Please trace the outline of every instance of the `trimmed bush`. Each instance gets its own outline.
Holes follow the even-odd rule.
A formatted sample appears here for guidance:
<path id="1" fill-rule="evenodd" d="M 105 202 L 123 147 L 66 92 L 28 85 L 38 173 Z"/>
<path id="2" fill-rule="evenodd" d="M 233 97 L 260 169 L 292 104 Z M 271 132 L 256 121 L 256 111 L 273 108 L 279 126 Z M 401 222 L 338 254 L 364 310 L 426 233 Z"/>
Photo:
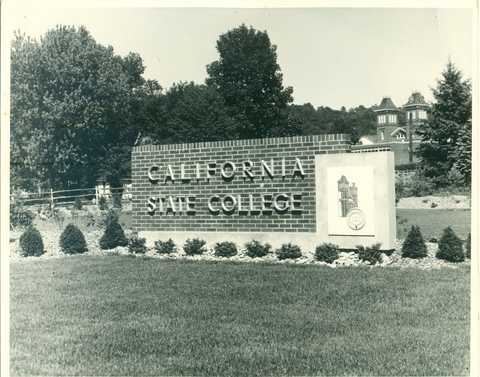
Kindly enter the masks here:
<path id="1" fill-rule="evenodd" d="M 259 257 L 260 258 L 264 257 L 268 254 L 272 253 L 271 246 L 271 245 L 267 243 L 263 246 L 259 241 L 255 240 L 250 241 L 252 242 L 248 242 L 244 244 L 245 250 L 246 248 L 246 253 L 245 253 L 248 257 L 253 258 Z"/>
<path id="2" fill-rule="evenodd" d="M 471 233 L 469 233 L 466 240 L 464 246 L 465 244 L 465 256 L 467 259 L 471 259 Z"/>
<path id="3" fill-rule="evenodd" d="M 382 244 L 380 243 L 376 243 L 369 247 L 365 247 L 361 245 L 358 245 L 357 248 L 359 250 L 358 255 L 359 255 L 359 259 L 363 261 L 368 261 L 370 264 L 375 265 L 376 263 L 380 263 L 382 261 L 380 248 Z"/>
<path id="4" fill-rule="evenodd" d="M 186 254 L 190 256 L 193 255 L 200 255 L 206 252 L 205 245 L 206 243 L 207 242 L 201 239 L 197 238 L 195 239 L 191 239 L 193 240 L 187 239 L 187 240 L 183 246 L 183 248 Z"/>
<path id="5" fill-rule="evenodd" d="M 73 208 L 77 210 L 81 210 L 83 209 L 83 205 L 81 197 L 77 196 L 74 202 L 73 207 Z"/>
<path id="6" fill-rule="evenodd" d="M 457 263 L 458 262 L 463 262 L 465 259 L 465 253 L 464 253 L 461 239 L 458 237 L 450 226 L 444 229 L 442 236 L 438 243 L 438 250 L 435 256 L 439 259 Z"/>
<path id="7" fill-rule="evenodd" d="M 424 239 L 421 233 L 419 226 L 412 225 L 410 232 L 408 234 L 402 247 L 402 257 L 404 258 L 408 257 L 414 259 L 423 258 L 427 256 L 427 247 L 425 243 Z"/>
<path id="8" fill-rule="evenodd" d="M 334 262 L 335 260 L 339 258 L 339 246 L 331 243 L 324 243 L 322 244 L 317 246 L 315 250 L 315 259 L 318 261 L 322 261 L 330 264 Z"/>
<path id="9" fill-rule="evenodd" d="M 77 254 L 84 253 L 88 251 L 86 242 L 83 234 L 81 230 L 76 226 L 70 222 L 61 234 L 59 243 L 61 248 L 64 253 L 69 254 Z"/>
<path id="10" fill-rule="evenodd" d="M 302 256 L 301 250 L 299 246 L 289 243 L 287 244 L 282 244 L 280 248 L 276 250 L 276 255 L 279 260 L 292 259 L 296 259 Z"/>
<path id="11" fill-rule="evenodd" d="M 27 228 L 32 225 L 35 218 L 35 214 L 31 211 L 25 208 L 23 204 L 19 202 L 15 202 L 10 204 L 10 229 L 12 230 L 16 228 Z"/>
<path id="12" fill-rule="evenodd" d="M 146 243 L 146 239 L 144 238 L 131 237 L 129 240 L 128 246 L 128 250 L 130 253 L 137 254 L 145 254 L 147 250 Z"/>
<path id="13" fill-rule="evenodd" d="M 161 241 L 159 240 L 154 242 L 154 248 L 157 254 L 169 254 L 177 252 L 177 247 L 173 240 L 169 239 L 168 241 Z"/>
<path id="14" fill-rule="evenodd" d="M 100 240 L 100 248 L 103 250 L 112 249 L 118 246 L 128 246 L 128 241 L 122 228 L 118 221 L 110 221 L 108 224 L 102 237 Z"/>
<path id="15" fill-rule="evenodd" d="M 214 247 L 215 255 L 217 257 L 224 257 L 228 258 L 237 255 L 238 252 L 236 243 L 230 242 L 222 242 L 220 243 L 216 243 Z"/>
<path id="16" fill-rule="evenodd" d="M 112 193 L 113 203 L 114 208 L 121 209 L 122 209 L 122 193 L 114 193 L 113 195 Z"/>
<path id="17" fill-rule="evenodd" d="M 20 237 L 19 241 L 22 252 L 22 256 L 28 257 L 29 256 L 39 256 L 45 253 L 44 245 L 43 240 L 39 231 L 31 224 Z"/>
<path id="18" fill-rule="evenodd" d="M 108 210 L 108 205 L 105 197 L 104 196 L 100 196 L 98 204 L 99 204 L 99 209 L 102 211 Z"/>
<path id="19" fill-rule="evenodd" d="M 119 222 L 119 215 L 116 209 L 109 209 L 104 216 L 104 217 L 101 222 L 101 225 L 107 227 L 109 223 L 114 222 Z"/>

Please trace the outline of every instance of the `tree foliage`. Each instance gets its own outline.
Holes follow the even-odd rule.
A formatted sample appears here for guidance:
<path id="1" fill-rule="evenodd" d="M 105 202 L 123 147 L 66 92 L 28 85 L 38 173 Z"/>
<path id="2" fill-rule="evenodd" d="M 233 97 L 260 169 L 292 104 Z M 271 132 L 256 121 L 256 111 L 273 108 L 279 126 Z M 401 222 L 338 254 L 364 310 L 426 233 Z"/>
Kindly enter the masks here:
<path id="1" fill-rule="evenodd" d="M 223 99 L 229 115 L 237 121 L 237 133 L 239 138 L 254 138 L 272 136 L 282 136 L 299 134 L 299 129 L 295 128 L 289 121 L 287 111 L 287 105 L 293 101 L 292 94 L 294 90 L 290 87 L 283 88 L 283 76 L 277 61 L 276 46 L 271 44 L 267 31 L 261 32 L 243 25 L 231 30 L 219 37 L 216 48 L 220 56 L 219 60 L 207 65 L 208 77 L 206 81 L 207 85 L 217 90 Z"/>
<path id="2" fill-rule="evenodd" d="M 142 77 L 144 69 L 140 55 L 131 53 L 123 58 L 115 54 L 113 48 L 99 45 L 84 27 L 58 26 L 36 41 L 17 33 L 12 43 L 11 62 L 11 151 L 12 183 L 24 188 L 33 182 L 55 188 L 67 188 L 70 182 L 77 182 L 77 186 L 91 186 L 101 172 L 109 172 L 112 179 L 129 173 L 122 170 L 130 150 L 138 134 L 132 114 L 135 104 L 147 83 Z"/>
<path id="3" fill-rule="evenodd" d="M 462 81 L 462 72 L 455 68 L 454 64 L 449 61 L 445 70 L 442 74 L 443 78 L 437 81 L 437 87 L 432 90 L 436 102 L 432 105 L 431 116 L 423 124 L 418 131 L 423 140 L 415 152 L 421 161 L 422 172 L 426 177 L 435 178 L 435 182 L 439 186 L 446 184 L 446 177 L 450 170 L 455 166 L 463 175 L 465 183 L 470 184 L 471 164 L 471 124 L 472 108 L 471 85 L 469 80 Z"/>
<path id="4" fill-rule="evenodd" d="M 347 133 L 351 135 L 353 145 L 357 144 L 361 136 L 375 133 L 376 116 L 372 108 L 367 108 L 361 105 L 358 107 L 349 109 L 348 112 L 344 107 L 340 110 L 334 110 L 328 107 L 319 107 L 316 109 L 309 103 L 302 105 L 290 105 L 288 109 L 292 123 L 301 129 L 301 135 L 308 135 L 334 133 Z"/>
<path id="5" fill-rule="evenodd" d="M 210 141 L 233 139 L 237 138 L 235 122 L 227 113 L 223 100 L 219 93 L 213 88 L 208 86 L 195 84 L 194 82 L 186 83 L 181 83 L 173 85 L 165 94 L 163 103 L 165 114 L 165 123 L 157 127 L 152 136 L 155 142 L 159 144 Z"/>

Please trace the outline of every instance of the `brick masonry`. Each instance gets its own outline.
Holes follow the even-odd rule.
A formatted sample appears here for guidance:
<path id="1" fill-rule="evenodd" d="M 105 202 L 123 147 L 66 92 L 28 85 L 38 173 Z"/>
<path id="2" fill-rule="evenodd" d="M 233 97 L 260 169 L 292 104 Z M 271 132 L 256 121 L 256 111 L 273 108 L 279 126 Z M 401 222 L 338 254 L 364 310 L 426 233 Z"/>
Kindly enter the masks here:
<path id="1" fill-rule="evenodd" d="M 132 223 L 134 233 L 145 232 L 266 232 L 316 233 L 315 174 L 315 155 L 345 153 L 350 152 L 350 136 L 345 134 L 304 136 L 164 145 L 135 146 L 132 151 Z M 269 168 L 273 159 L 273 178 L 265 169 L 262 175 L 262 159 Z M 225 208 L 234 210 L 225 212 L 222 208 L 221 198 L 228 195 L 235 197 L 236 207 L 230 197 L 224 201 Z M 285 194 L 278 198 L 277 206 L 281 209 L 288 205 L 286 210 L 277 211 L 272 200 L 279 194 Z M 208 207 L 209 197 L 219 195 L 212 202 L 213 214 Z M 149 200 L 157 206 L 155 213 L 149 212 Z M 242 171 L 251 167 L 252 177 Z M 282 158 L 285 166 L 285 177 L 282 176 Z M 222 165 L 224 176 L 234 176 L 229 179 L 222 178 Z M 237 168 L 233 175 L 232 163 Z M 153 180 L 148 177 L 149 169 Z"/>

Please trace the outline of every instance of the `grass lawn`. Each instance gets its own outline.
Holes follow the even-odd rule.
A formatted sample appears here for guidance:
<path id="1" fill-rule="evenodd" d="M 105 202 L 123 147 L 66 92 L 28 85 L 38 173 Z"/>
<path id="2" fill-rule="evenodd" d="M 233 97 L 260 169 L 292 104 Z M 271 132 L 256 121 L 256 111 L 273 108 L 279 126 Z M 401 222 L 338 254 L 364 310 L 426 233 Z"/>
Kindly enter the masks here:
<path id="1" fill-rule="evenodd" d="M 428 239 L 434 237 L 440 239 L 444 228 L 450 226 L 461 239 L 465 240 L 469 232 L 471 232 L 471 210 L 452 210 L 430 209 L 400 209 L 396 208 L 397 220 L 397 239 L 405 239 L 412 225 L 418 225 L 424 237 Z"/>
<path id="2" fill-rule="evenodd" d="M 175 375 L 206 376 L 330 375 L 469 375 L 470 268 L 430 270 L 383 268 L 352 268 L 334 269 L 318 266 L 146 259 L 113 254 L 100 256 L 81 255 L 58 259 L 25 261 L 11 264 L 11 375 Z"/>

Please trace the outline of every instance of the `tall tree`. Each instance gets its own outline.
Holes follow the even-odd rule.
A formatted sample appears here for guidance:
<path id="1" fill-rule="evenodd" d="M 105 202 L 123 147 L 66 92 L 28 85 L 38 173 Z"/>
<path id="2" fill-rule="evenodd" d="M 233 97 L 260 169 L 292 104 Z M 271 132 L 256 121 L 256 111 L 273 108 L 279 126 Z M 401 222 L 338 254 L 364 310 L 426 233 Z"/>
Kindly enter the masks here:
<path id="1" fill-rule="evenodd" d="M 423 174 L 428 177 L 434 178 L 436 183 L 440 186 L 446 183 L 447 175 L 455 165 L 459 167 L 467 184 L 470 184 L 471 156 L 471 151 L 465 150 L 471 148 L 471 123 L 472 109 L 471 84 L 469 80 L 462 81 L 463 74 L 449 61 L 445 70 L 442 74 L 443 78 L 437 81 L 437 87 L 432 89 L 433 94 L 436 102 L 432 104 L 431 117 L 422 124 L 418 132 L 422 137 L 422 141 L 417 149 L 416 153 L 420 160 Z"/>
<path id="2" fill-rule="evenodd" d="M 11 150 L 12 184 L 25 186 L 34 181 L 52 188 L 66 188 L 70 182 L 77 182 L 78 186 L 91 187 L 101 170 L 112 172 L 109 176 L 118 178 L 118 148 L 132 146 L 136 136 L 128 126 L 131 119 L 132 101 L 144 84 L 142 76 L 144 68 L 139 55 L 131 54 L 124 58 L 114 54 L 113 48 L 97 44 L 85 28 L 58 26 L 45 34 L 38 42 L 18 33 L 12 43 L 11 64 Z"/>
<path id="3" fill-rule="evenodd" d="M 220 35 L 216 48 L 220 56 L 219 60 L 212 63 L 207 66 L 208 77 L 205 83 L 219 91 L 231 116 L 238 122 L 238 137 L 243 138 L 251 138 L 271 136 L 279 136 L 299 134 L 300 130 L 292 125 L 289 121 L 287 110 L 287 105 L 293 101 L 292 95 L 293 91 L 292 87 L 283 88 L 283 78 L 277 60 L 276 46 L 271 44 L 267 31 L 258 31 L 243 24 L 239 27 L 231 30 L 224 34 Z"/>
<path id="4" fill-rule="evenodd" d="M 156 130 L 153 138 L 156 143 L 178 143 L 200 141 L 212 141 L 238 138 L 236 127 L 236 122 L 228 115 L 222 98 L 218 92 L 213 88 L 205 85 L 198 85 L 192 82 L 186 83 L 180 83 L 172 86 L 165 94 L 165 110 L 167 114 L 166 123 Z"/>

